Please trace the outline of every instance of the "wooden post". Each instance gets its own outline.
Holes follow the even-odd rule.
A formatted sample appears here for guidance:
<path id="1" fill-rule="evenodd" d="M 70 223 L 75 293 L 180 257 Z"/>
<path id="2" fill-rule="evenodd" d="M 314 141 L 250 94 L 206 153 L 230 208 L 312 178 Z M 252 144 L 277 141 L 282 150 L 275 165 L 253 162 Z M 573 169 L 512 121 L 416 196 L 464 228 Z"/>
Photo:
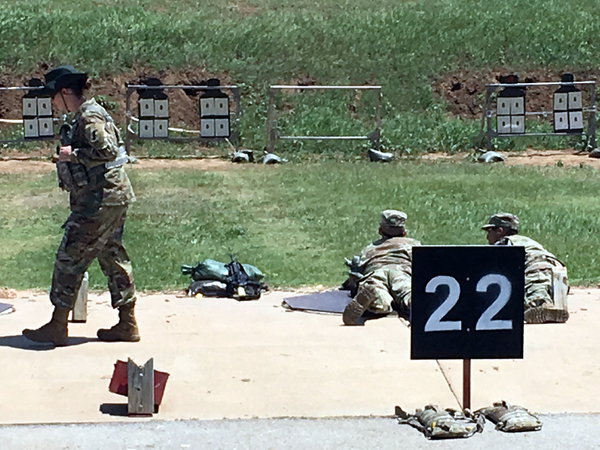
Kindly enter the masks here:
<path id="1" fill-rule="evenodd" d="M 71 321 L 74 322 L 85 323 L 87 320 L 87 306 L 88 298 L 89 276 L 87 271 L 86 271 L 79 290 L 77 299 L 75 303 L 74 309 L 72 311 L 72 316 Z"/>
<path id="2" fill-rule="evenodd" d="M 267 115 L 266 136 L 266 145 L 265 145 L 267 152 L 272 153 L 274 149 L 275 143 L 277 136 L 277 131 L 275 128 L 275 108 L 274 104 L 275 90 L 270 88 L 269 94 Z"/>
<path id="3" fill-rule="evenodd" d="M 128 415 L 151 415 L 155 412 L 154 397 L 154 381 L 153 358 L 150 358 L 143 366 L 139 366 L 130 359 L 128 359 Z"/>
<path id="4" fill-rule="evenodd" d="M 471 359 L 464 359 L 463 362 L 463 410 L 471 408 Z"/>

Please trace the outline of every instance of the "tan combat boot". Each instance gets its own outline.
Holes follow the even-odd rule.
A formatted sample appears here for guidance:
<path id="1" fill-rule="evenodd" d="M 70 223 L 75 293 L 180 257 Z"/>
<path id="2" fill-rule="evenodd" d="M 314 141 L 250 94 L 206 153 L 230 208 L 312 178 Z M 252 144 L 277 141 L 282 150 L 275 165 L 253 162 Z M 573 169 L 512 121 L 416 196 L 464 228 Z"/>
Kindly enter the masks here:
<path id="1" fill-rule="evenodd" d="M 524 315 L 524 322 L 530 324 L 557 323 L 564 323 L 569 319 L 569 314 L 567 310 L 558 308 L 550 304 L 544 304 L 540 306 L 531 307 L 525 310 Z"/>
<path id="2" fill-rule="evenodd" d="M 130 303 L 119 307 L 119 321 L 116 325 L 109 329 L 99 329 L 97 333 L 98 338 L 103 341 L 114 342 L 118 341 L 135 342 L 141 341 L 140 340 L 139 330 L 134 315 L 134 303 Z"/>
<path id="3" fill-rule="evenodd" d="M 23 335 L 28 339 L 35 342 L 46 343 L 52 343 L 56 346 L 64 346 L 67 344 L 68 330 L 67 324 L 70 311 L 69 309 L 55 307 L 50 322 L 36 330 L 26 329 L 23 330 Z"/>
<path id="4" fill-rule="evenodd" d="M 369 289 L 359 289 L 357 295 L 349 303 L 344 310 L 342 318 L 345 325 L 364 325 L 359 320 L 365 311 L 376 299 L 376 295 Z"/>

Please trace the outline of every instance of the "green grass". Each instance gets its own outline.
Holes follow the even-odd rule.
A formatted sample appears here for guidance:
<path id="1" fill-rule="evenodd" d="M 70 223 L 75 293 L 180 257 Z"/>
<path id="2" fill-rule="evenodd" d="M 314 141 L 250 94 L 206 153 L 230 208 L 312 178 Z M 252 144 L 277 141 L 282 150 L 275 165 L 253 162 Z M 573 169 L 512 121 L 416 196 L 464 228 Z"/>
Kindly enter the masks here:
<path id="1" fill-rule="evenodd" d="M 275 166 L 237 166 L 228 172 L 204 172 L 196 170 L 165 170 L 150 172 L 128 167 L 138 199 L 129 211 L 124 240 L 133 262 L 137 286 L 145 291 L 186 287 L 190 279 L 181 275 L 179 266 L 207 258 L 227 261 L 230 253 L 235 253 L 242 262 L 253 264 L 265 272 L 271 286 L 290 287 L 321 284 L 334 286 L 342 282 L 345 274 L 344 257 L 350 257 L 375 238 L 380 210 L 391 208 L 407 211 L 409 234 L 427 244 L 486 244 L 485 237 L 480 227 L 493 212 L 510 211 L 521 218 L 522 233 L 537 240 L 567 264 L 573 283 L 597 283 L 600 279 L 596 269 L 600 252 L 600 206 L 597 201 L 600 183 L 597 170 L 587 167 L 511 167 L 455 163 L 430 164 L 406 161 L 398 164 L 383 165 L 361 162 L 306 164 Z M 16 288 L 49 288 L 54 253 L 61 237 L 61 224 L 67 214 L 67 197 L 55 188 L 54 174 L 0 175 L 0 285 Z M 95 264 L 91 272 L 91 285 L 101 289 L 106 282 Z"/>
<path id="2" fill-rule="evenodd" d="M 169 68 L 204 67 L 215 73 L 227 73 L 234 82 L 242 86 L 245 112 L 243 131 L 244 145 L 260 149 L 264 143 L 264 123 L 266 115 L 266 89 L 269 84 L 286 83 L 300 76 L 311 76 L 321 84 L 382 84 L 385 99 L 384 130 L 386 148 L 401 151 L 459 150 L 470 148 L 478 123 L 447 118 L 443 101 L 432 96 L 431 83 L 435 77 L 458 69 L 520 71 L 538 68 L 560 70 L 596 69 L 600 62 L 600 11 L 595 0 L 574 0 L 567 3 L 556 0 L 518 0 L 491 4 L 483 0 L 430 0 L 408 1 L 326 0 L 316 3 L 305 0 L 233 2 L 210 0 L 73 0 L 5 0 L 0 7 L 0 40 L 11 44 L 0 47 L 0 69 L 8 68 L 26 75 L 42 63 L 53 65 L 69 62 L 94 74 L 117 74 L 139 65 L 158 70 Z M 334 114 L 330 116 L 334 130 L 350 127 L 348 119 Z M 317 146 L 303 145 L 313 152 L 345 147 L 321 144 Z M 324 118 L 320 113 L 318 117 L 304 119 L 308 129 Z M 541 146 L 569 145 L 562 140 L 533 144 Z M 527 144 L 519 143 L 513 147 L 520 148 Z"/>

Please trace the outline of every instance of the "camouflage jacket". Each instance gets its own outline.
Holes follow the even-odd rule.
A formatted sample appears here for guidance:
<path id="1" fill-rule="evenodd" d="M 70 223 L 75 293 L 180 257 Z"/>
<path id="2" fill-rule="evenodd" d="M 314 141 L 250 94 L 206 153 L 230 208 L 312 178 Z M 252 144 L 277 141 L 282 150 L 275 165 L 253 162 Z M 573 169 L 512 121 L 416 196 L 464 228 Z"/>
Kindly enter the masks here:
<path id="1" fill-rule="evenodd" d="M 552 254 L 543 248 L 541 244 L 530 238 L 520 235 L 510 235 L 512 236 L 507 236 L 495 243 L 495 245 L 508 245 L 521 246 L 525 247 L 525 274 L 544 269 L 552 269 L 552 267 L 564 267 L 564 264 L 560 261 Z"/>
<path id="2" fill-rule="evenodd" d="M 102 206 L 116 206 L 127 205 L 136 200 L 129 180 L 122 166 L 106 169 L 103 165 L 116 159 L 123 144 L 119 131 L 109 114 L 95 100 L 91 99 L 83 103 L 75 114 L 72 125 L 71 136 L 71 142 L 72 150 L 70 162 L 82 165 L 87 175 L 87 184 L 80 186 L 76 186 L 71 190 L 70 197 L 71 210 L 85 214 L 95 212 Z"/>
<path id="3" fill-rule="evenodd" d="M 387 265 L 396 265 L 401 266 L 402 270 L 408 274 L 412 274 L 412 247 L 421 245 L 420 242 L 414 239 L 403 237 L 399 237 L 385 238 L 383 237 L 363 249 L 361 253 L 359 266 L 362 274 L 366 274 Z"/>

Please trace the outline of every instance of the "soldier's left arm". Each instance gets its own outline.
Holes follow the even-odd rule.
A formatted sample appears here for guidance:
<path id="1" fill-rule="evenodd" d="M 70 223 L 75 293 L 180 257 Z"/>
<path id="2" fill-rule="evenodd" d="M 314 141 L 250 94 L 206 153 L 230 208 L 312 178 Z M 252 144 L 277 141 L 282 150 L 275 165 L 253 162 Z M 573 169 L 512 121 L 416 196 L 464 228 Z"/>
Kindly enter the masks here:
<path id="1" fill-rule="evenodd" d="M 74 149 L 73 151 L 78 159 L 84 158 L 89 160 L 104 161 L 112 161 L 117 158 L 119 151 L 119 144 L 118 132 L 113 122 L 110 122 L 100 115 L 94 114 L 88 114 L 80 119 L 83 121 L 85 137 L 90 147 L 83 149 Z"/>

